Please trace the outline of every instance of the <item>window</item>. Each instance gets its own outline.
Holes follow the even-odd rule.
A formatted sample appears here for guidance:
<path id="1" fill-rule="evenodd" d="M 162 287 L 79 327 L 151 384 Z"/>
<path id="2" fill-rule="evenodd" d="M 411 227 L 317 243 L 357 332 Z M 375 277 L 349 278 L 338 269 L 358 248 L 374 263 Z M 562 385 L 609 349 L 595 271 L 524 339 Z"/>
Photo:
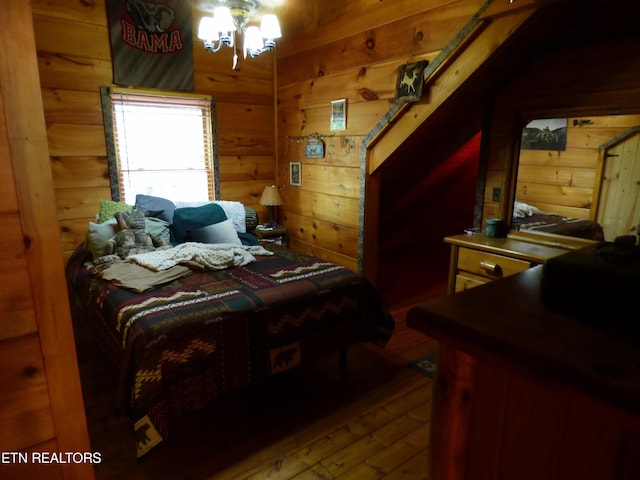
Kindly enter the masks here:
<path id="1" fill-rule="evenodd" d="M 102 87 L 101 91 L 107 146 L 112 199 L 134 204 L 137 193 L 188 202 L 213 200 L 219 197 L 217 146 L 215 122 L 215 102 L 211 97 L 192 95 L 171 96 L 147 93 L 133 90 Z"/>

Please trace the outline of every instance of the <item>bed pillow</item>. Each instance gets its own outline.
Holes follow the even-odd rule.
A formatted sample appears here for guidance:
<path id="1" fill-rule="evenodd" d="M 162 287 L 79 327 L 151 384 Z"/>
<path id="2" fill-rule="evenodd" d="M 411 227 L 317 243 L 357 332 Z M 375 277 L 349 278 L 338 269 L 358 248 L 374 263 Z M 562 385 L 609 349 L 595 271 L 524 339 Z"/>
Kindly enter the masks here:
<path id="1" fill-rule="evenodd" d="M 98 223 L 102 223 L 110 219 L 114 218 L 115 213 L 129 211 L 133 210 L 133 206 L 122 202 L 115 201 L 111 201 L 103 200 L 100 204 L 100 210 L 98 216 Z"/>
<path id="2" fill-rule="evenodd" d="M 200 228 L 189 231 L 188 238 L 189 240 L 197 242 L 210 244 L 223 243 L 236 244 L 241 245 L 242 243 L 235 229 L 233 221 L 228 219 L 221 222 L 213 224 Z"/>
<path id="3" fill-rule="evenodd" d="M 114 217 L 102 223 L 89 222 L 88 226 L 88 230 L 85 237 L 85 248 L 91 252 L 94 260 L 104 255 L 106 246 L 108 240 L 115 236 L 119 229 L 117 221 Z"/>
<path id="4" fill-rule="evenodd" d="M 170 226 L 169 222 L 159 218 L 153 217 L 146 217 L 145 220 L 147 234 L 148 232 L 154 240 L 154 243 L 169 245 L 171 241 L 170 234 Z"/>
<path id="5" fill-rule="evenodd" d="M 245 224 L 246 232 L 251 232 L 255 229 L 258 224 L 258 217 L 257 212 L 254 208 L 245 206 Z"/>
<path id="6" fill-rule="evenodd" d="M 172 244 L 179 244 L 187 241 L 188 233 L 190 231 L 227 220 L 224 210 L 220 206 L 213 203 L 209 203 L 198 207 L 191 207 L 177 208 L 174 212 L 173 223 L 171 228 L 172 240 Z"/>
<path id="7" fill-rule="evenodd" d="M 173 221 L 174 212 L 176 208 L 175 204 L 170 200 L 164 198 L 140 194 L 136 195 L 135 208 L 142 210 L 147 217 L 153 217 L 161 219 L 171 224 Z"/>

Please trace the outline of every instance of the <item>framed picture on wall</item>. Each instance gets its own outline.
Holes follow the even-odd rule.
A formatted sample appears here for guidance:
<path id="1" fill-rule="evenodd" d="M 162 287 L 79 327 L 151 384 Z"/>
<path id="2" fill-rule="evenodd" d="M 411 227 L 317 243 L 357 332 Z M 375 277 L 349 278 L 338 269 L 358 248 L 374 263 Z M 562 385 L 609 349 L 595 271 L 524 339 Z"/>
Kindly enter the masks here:
<path id="1" fill-rule="evenodd" d="M 305 147 L 305 158 L 312 159 L 319 158 L 323 158 L 325 153 L 324 142 L 320 138 L 314 137 L 310 137 L 307 141 Z"/>
<path id="2" fill-rule="evenodd" d="M 540 119 L 534 120 L 527 124 L 522 132 L 521 145 L 521 149 L 526 150 L 546 150 L 563 151 L 566 149 L 567 131 L 567 118 L 562 119 Z"/>
<path id="3" fill-rule="evenodd" d="M 339 99 L 331 102 L 331 130 L 334 131 L 342 130 L 346 130 L 346 99 Z"/>
<path id="4" fill-rule="evenodd" d="M 424 81 L 423 73 L 429 62 L 425 60 L 414 63 L 403 65 L 399 68 L 396 86 L 396 94 L 395 98 L 396 102 L 404 102 L 421 100 Z"/>
<path id="5" fill-rule="evenodd" d="M 290 184 L 293 186 L 301 186 L 301 162 L 290 162 Z"/>

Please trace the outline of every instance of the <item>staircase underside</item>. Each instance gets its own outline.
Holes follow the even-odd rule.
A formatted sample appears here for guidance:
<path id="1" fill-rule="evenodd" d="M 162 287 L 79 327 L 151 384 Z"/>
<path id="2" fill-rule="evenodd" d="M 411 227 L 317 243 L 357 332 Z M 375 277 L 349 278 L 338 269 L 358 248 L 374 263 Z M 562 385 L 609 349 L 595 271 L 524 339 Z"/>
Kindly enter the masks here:
<path id="1" fill-rule="evenodd" d="M 422 100 L 393 107 L 367 138 L 363 147 L 363 190 L 361 209 L 361 270 L 370 278 L 376 275 L 376 259 L 366 258 L 365 252 L 377 252 L 378 206 L 365 192 L 377 176 L 383 175 L 385 185 L 399 185 L 405 192 L 407 180 L 423 178 L 435 165 L 449 157 L 461 146 L 488 125 L 493 97 L 526 65 L 539 54 L 551 49 L 559 42 L 586 41 L 590 38 L 623 34 L 625 8 L 636 0 L 517 0 L 513 3 L 501 0 L 489 0 L 475 19 L 471 20 L 465 29 L 432 68 L 432 73 L 425 81 Z M 476 198 L 481 197 L 484 178 L 482 170 L 478 178 L 479 189 Z M 481 213 L 481 198 L 477 204 L 476 218 Z M 606 10 L 608 18 L 601 17 Z"/>

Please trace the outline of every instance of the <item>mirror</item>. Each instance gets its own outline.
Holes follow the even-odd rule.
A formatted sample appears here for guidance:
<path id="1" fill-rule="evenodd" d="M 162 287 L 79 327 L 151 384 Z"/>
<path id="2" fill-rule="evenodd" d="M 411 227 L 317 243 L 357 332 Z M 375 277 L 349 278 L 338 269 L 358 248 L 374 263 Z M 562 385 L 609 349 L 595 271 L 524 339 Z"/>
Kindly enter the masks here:
<path id="1" fill-rule="evenodd" d="M 640 114 L 535 119 L 527 123 L 522 132 L 512 214 L 512 228 L 529 233 L 539 232 L 591 239 L 611 241 L 622 235 L 639 235 L 640 215 Z"/>

